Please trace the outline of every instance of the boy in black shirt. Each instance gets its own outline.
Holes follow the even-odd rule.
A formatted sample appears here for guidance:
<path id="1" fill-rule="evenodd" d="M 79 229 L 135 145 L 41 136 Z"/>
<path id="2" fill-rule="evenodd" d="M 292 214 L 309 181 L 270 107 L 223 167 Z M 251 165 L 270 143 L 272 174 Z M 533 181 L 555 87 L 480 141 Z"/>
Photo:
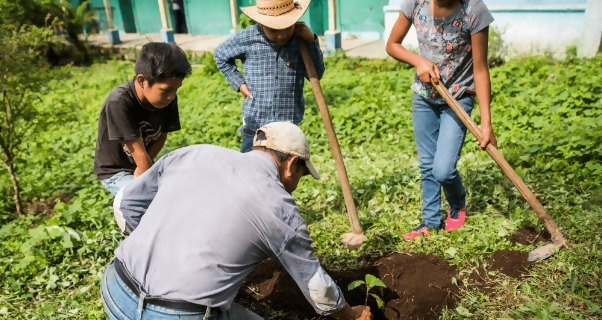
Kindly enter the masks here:
<path id="1" fill-rule="evenodd" d="M 100 113 L 98 137 L 96 145 L 94 166 L 96 175 L 103 185 L 114 195 L 135 177 L 139 176 L 151 167 L 154 159 L 162 148 L 169 133 L 180 129 L 176 91 L 182 84 L 183 79 L 191 73 L 191 66 L 184 52 L 176 45 L 164 43 L 149 43 L 143 46 L 136 62 L 135 70 L 136 76 L 127 83 L 112 90 L 105 101 Z"/>

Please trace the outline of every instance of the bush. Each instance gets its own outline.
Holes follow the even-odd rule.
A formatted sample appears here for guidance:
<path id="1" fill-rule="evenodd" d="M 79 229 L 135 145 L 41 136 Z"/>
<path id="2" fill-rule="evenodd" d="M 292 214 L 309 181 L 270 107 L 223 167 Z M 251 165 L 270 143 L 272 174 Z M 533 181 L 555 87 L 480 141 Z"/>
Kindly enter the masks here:
<path id="1" fill-rule="evenodd" d="M 256 22 L 243 13 L 242 13 L 239 18 L 239 22 L 238 22 L 236 30 L 245 29 L 250 26 L 256 24 Z"/>
<path id="2" fill-rule="evenodd" d="M 490 27 L 489 31 L 488 56 L 488 63 L 490 68 L 501 66 L 506 60 L 508 54 L 508 50 L 507 46 L 502 38 L 504 30 L 494 27 Z"/>
<path id="3" fill-rule="evenodd" d="M 20 216 L 23 215 L 16 163 L 21 162 L 26 162 L 22 154 L 19 158 L 19 151 L 31 137 L 31 133 L 40 130 L 55 117 L 34 107 L 34 102 L 39 99 L 39 89 L 47 80 L 46 65 L 44 58 L 39 49 L 54 41 L 55 37 L 50 29 L 24 25 L 15 29 L 0 24 L 0 70 L 4 76 L 0 78 L 0 108 L 2 115 L 0 119 L 0 158 L 4 163 L 11 180 L 16 213 Z"/>

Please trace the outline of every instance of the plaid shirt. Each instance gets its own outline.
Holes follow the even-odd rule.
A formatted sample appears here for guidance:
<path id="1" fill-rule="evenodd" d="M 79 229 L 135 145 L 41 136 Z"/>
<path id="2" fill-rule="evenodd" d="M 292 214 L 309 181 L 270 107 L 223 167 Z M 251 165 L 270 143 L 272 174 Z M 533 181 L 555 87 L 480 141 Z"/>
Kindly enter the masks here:
<path id="1" fill-rule="evenodd" d="M 257 129 L 266 124 L 277 121 L 291 121 L 298 125 L 303 119 L 305 105 L 303 95 L 304 77 L 308 78 L 301 54 L 298 47 L 297 39 L 293 38 L 286 46 L 282 47 L 268 40 L 260 25 L 254 25 L 237 32 L 217 48 L 213 54 L 218 67 L 232 87 L 238 91 L 241 85 L 246 83 L 253 97 L 245 99 L 242 109 L 243 117 L 243 133 L 254 134 Z M 323 56 L 319 46 L 319 39 L 313 41 L 307 44 L 318 75 L 321 79 L 325 70 Z M 241 59 L 245 78 L 239 72 L 235 63 L 235 59 Z"/>

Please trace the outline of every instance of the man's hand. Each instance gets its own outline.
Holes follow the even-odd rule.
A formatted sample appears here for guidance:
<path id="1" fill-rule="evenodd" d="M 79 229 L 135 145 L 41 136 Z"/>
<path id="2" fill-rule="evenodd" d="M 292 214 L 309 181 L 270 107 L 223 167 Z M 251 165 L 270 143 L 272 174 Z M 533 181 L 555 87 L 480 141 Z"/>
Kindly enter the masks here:
<path id="1" fill-rule="evenodd" d="M 297 22 L 294 29 L 293 36 L 295 37 L 299 36 L 301 37 L 308 42 L 314 41 L 315 39 L 315 35 L 307 25 L 303 22 Z"/>
<path id="2" fill-rule="evenodd" d="M 433 62 L 421 56 L 419 60 L 416 64 L 417 74 L 420 80 L 425 83 L 430 83 L 431 78 L 436 80 L 437 83 L 440 78 L 440 73 L 438 68 Z"/>
<path id="3" fill-rule="evenodd" d="M 246 83 L 244 83 L 240 86 L 239 91 L 246 100 L 246 98 L 250 98 L 252 99 L 253 97 Z"/>
<path id="4" fill-rule="evenodd" d="M 480 144 L 480 147 L 483 151 L 486 147 L 490 142 L 494 147 L 498 148 L 497 141 L 491 125 L 480 125 L 478 126 L 482 133 L 483 139 Z"/>
<path id="5" fill-rule="evenodd" d="M 347 302 L 345 307 L 341 310 L 330 315 L 335 319 L 340 320 L 372 320 L 372 315 L 368 306 L 359 306 L 351 307 Z"/>
<path id="6" fill-rule="evenodd" d="M 371 320 L 374 318 L 373 317 L 370 311 L 370 307 L 366 306 L 356 306 L 351 308 L 356 312 L 356 319 L 359 320 Z"/>

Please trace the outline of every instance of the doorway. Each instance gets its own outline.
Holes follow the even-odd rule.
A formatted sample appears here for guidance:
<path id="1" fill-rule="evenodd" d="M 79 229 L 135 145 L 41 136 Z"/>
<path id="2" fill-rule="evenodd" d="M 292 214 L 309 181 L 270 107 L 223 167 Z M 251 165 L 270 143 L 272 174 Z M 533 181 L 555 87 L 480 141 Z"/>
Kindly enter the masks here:
<path id="1" fill-rule="evenodd" d="M 185 6 L 183 0 L 168 0 L 173 18 L 174 24 L 173 29 L 175 33 L 184 34 L 188 33 L 188 29 L 186 21 Z"/>

